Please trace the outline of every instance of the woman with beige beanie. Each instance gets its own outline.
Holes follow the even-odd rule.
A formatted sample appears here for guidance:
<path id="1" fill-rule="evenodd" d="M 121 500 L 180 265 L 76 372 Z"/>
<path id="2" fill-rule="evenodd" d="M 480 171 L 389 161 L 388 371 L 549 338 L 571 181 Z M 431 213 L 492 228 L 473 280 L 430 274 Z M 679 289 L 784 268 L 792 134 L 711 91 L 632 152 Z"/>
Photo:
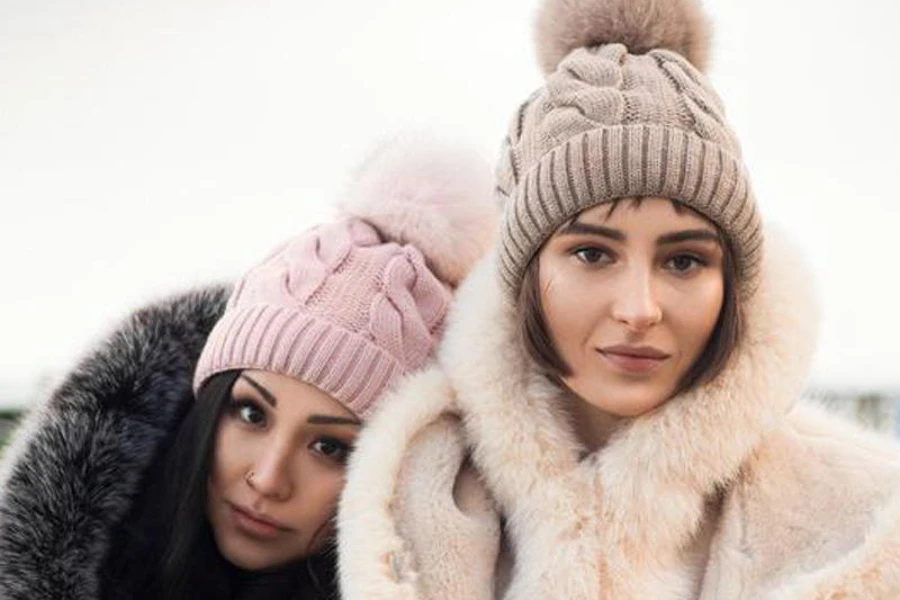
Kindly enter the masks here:
<path id="1" fill-rule="evenodd" d="M 709 35 L 704 15 L 694 0 L 545 0 L 538 24 L 538 54 L 548 79 L 514 114 L 498 169 L 497 184 L 505 210 L 499 243 L 461 287 L 435 367 L 413 378 L 396 391 L 358 442 L 339 512 L 339 564 L 343 596 L 349 600 L 483 598 L 534 599 L 816 599 L 900 597 L 900 447 L 799 401 L 815 341 L 817 312 L 806 270 L 796 251 L 761 220 L 737 140 L 724 118 L 724 107 L 704 75 Z"/>

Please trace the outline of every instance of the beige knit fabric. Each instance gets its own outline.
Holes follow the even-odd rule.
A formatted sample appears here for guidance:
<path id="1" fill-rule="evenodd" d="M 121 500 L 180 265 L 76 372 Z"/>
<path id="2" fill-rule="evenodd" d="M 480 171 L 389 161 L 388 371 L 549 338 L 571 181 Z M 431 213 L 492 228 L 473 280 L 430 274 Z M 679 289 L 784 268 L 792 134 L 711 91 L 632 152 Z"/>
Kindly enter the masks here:
<path id="1" fill-rule="evenodd" d="M 709 218 L 720 227 L 734 251 L 740 284 L 745 292 L 753 291 L 762 252 L 762 226 L 738 143 L 725 121 L 723 104 L 704 76 L 679 54 L 661 48 L 641 55 L 631 55 L 623 44 L 609 44 L 592 48 L 581 48 L 570 53 L 547 79 L 546 84 L 528 99 L 513 118 L 497 171 L 498 192 L 506 203 L 501 233 L 500 270 L 503 281 L 513 295 L 518 293 L 526 266 L 547 238 L 561 225 L 589 207 L 617 198 L 659 196 L 678 200 Z"/>

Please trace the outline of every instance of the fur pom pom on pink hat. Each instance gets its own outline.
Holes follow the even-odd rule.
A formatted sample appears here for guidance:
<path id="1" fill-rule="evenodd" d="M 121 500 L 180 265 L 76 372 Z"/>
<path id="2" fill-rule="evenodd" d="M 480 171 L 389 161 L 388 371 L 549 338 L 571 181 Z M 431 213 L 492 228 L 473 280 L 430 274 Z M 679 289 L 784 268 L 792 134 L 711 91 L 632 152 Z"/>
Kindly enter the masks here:
<path id="1" fill-rule="evenodd" d="M 424 254 L 429 265 L 439 278 L 454 286 L 465 277 L 472 266 L 492 243 L 498 222 L 498 207 L 492 199 L 493 175 L 481 156 L 462 146 L 442 143 L 421 134 L 416 136 L 408 135 L 383 144 L 372 153 L 359 170 L 353 183 L 338 205 L 341 213 L 368 221 L 377 227 L 387 238 L 402 244 L 412 244 Z"/>
<path id="2" fill-rule="evenodd" d="M 339 205 L 339 216 L 334 222 L 319 225 L 283 244 L 237 282 L 224 314 L 211 333 L 198 363 L 194 381 L 195 392 L 215 373 L 235 369 L 259 369 L 280 373 L 305 381 L 333 396 L 362 419 L 368 416 L 386 390 L 402 376 L 423 366 L 431 357 L 442 332 L 453 289 L 491 245 L 498 223 L 490 165 L 466 148 L 427 137 L 406 135 L 381 145 L 361 166 Z"/>

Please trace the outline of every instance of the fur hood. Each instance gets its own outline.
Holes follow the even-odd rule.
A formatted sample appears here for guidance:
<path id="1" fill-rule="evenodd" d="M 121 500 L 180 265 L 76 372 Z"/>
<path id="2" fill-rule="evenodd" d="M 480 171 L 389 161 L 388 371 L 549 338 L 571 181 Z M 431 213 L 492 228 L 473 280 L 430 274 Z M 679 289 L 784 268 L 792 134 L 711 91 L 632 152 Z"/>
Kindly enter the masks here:
<path id="1" fill-rule="evenodd" d="M 505 598 L 690 598 L 698 596 L 697 577 L 683 577 L 686 550 L 697 537 L 714 503 L 723 511 L 731 510 L 731 493 L 753 467 L 766 443 L 797 421 L 830 422 L 828 417 L 795 406 L 804 387 L 815 342 L 818 313 L 807 271 L 798 254 L 778 233 L 769 232 L 760 287 L 744 305 L 746 328 L 741 344 L 717 379 L 672 398 L 660 408 L 625 423 L 604 448 L 586 458 L 561 403 L 567 401 L 562 391 L 537 372 L 518 341 L 515 309 L 501 289 L 494 257 L 487 258 L 461 287 L 436 368 L 409 380 L 372 420 L 358 442 L 339 516 L 341 581 L 346 598 L 415 598 L 415 571 L 395 567 L 416 564 L 398 530 L 392 503 L 405 450 L 418 432 L 444 412 L 460 415 L 474 462 L 503 516 L 515 564 Z M 857 498 L 857 509 L 877 501 L 882 506 L 895 488 L 900 470 L 896 446 L 862 437 L 856 445 L 886 463 L 879 473 L 891 478 L 866 498 Z M 713 597 L 761 597 L 730 589 Z M 835 428 L 827 424 L 814 435 L 828 436 Z M 900 562 L 896 547 L 890 557 Z"/>
<path id="2" fill-rule="evenodd" d="M 98 573 L 111 546 L 114 531 L 129 510 L 144 475 L 192 402 L 191 380 L 196 362 L 209 332 L 224 310 L 229 290 L 221 285 L 178 296 L 135 312 L 73 370 L 43 403 L 31 409 L 4 453 L 0 467 L 0 599 L 97 598 L 99 591 Z"/>

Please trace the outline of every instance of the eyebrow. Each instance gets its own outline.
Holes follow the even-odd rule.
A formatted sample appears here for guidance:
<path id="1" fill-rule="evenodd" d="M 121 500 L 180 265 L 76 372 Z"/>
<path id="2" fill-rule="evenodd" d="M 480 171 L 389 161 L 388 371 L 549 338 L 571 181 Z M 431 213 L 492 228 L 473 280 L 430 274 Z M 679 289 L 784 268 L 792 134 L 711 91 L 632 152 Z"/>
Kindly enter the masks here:
<path id="1" fill-rule="evenodd" d="M 718 243 L 720 240 L 718 233 L 708 229 L 694 229 L 692 230 L 686 230 L 672 233 L 661 236 L 657 241 L 658 245 L 672 244 L 687 241 L 713 241 Z"/>
<path id="2" fill-rule="evenodd" d="M 624 241 L 628 238 L 624 233 L 618 230 L 600 225 L 584 223 L 577 220 L 574 220 L 563 227 L 559 235 L 572 235 L 587 234 L 596 235 L 619 241 Z M 717 232 L 703 228 L 680 231 L 663 235 L 658 238 L 657 245 L 665 245 L 678 243 L 686 241 L 713 241 L 718 243 L 720 239 Z"/>
<path id="3" fill-rule="evenodd" d="M 277 399 L 267 389 L 247 375 L 243 374 L 242 373 L 241 378 L 248 382 L 263 398 L 268 403 L 273 407 L 277 407 Z"/>
<path id="4" fill-rule="evenodd" d="M 332 425 L 348 425 L 361 426 L 362 422 L 355 418 L 329 415 L 313 414 L 308 417 L 307 421 L 309 424 Z M 266 388 L 247 375 L 242 374 L 241 378 L 248 382 L 264 399 L 268 403 L 273 407 L 277 407 L 277 399 Z"/>
<path id="5" fill-rule="evenodd" d="M 574 220 L 564 226 L 559 235 L 567 235 L 590 234 L 597 235 L 619 241 L 623 241 L 627 238 L 624 233 L 615 229 L 599 225 L 589 224 Z"/>

